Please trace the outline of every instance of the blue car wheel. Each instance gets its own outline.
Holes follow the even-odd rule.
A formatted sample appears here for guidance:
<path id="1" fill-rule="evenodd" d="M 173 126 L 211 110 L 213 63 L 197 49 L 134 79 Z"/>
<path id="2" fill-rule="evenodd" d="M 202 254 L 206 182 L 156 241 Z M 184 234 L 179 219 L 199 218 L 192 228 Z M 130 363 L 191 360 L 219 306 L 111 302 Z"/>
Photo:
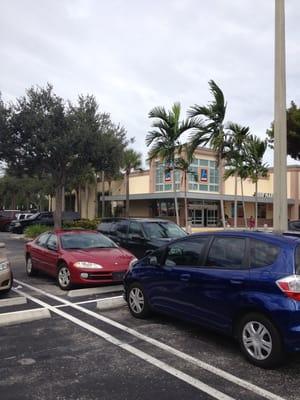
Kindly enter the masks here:
<path id="1" fill-rule="evenodd" d="M 150 309 L 147 298 L 144 291 L 143 286 L 138 283 L 134 283 L 129 287 L 128 294 L 128 306 L 131 313 L 134 317 L 143 319 L 150 315 Z"/>
<path id="2" fill-rule="evenodd" d="M 270 368 L 278 366 L 283 361 L 284 355 L 282 341 L 278 330 L 270 320 L 263 315 L 258 313 L 249 313 L 241 319 L 238 329 L 238 337 L 242 351 L 250 362 L 262 368 Z"/>

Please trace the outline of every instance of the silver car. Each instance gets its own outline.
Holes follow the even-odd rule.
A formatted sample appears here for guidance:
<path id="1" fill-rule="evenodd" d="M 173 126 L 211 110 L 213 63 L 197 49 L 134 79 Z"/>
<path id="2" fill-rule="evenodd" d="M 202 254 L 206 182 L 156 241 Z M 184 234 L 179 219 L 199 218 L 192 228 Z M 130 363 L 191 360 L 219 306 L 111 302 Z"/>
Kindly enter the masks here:
<path id="1" fill-rule="evenodd" d="M 0 243 L 0 293 L 5 293 L 9 292 L 12 286 L 13 281 L 13 277 L 11 269 L 9 260 L 7 258 L 5 251 L 5 247 L 4 243 Z"/>

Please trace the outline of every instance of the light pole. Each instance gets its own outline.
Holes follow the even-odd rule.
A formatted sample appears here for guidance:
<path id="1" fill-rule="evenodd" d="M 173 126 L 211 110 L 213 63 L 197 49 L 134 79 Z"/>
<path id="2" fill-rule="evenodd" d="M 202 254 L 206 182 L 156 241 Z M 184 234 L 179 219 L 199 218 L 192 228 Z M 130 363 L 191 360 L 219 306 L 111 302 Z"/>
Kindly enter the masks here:
<path id="1" fill-rule="evenodd" d="M 275 103 L 274 134 L 274 200 L 273 205 L 274 231 L 281 232 L 287 230 L 287 169 L 286 165 L 287 149 L 286 105 L 286 80 L 285 57 L 285 0 L 275 0 Z"/>

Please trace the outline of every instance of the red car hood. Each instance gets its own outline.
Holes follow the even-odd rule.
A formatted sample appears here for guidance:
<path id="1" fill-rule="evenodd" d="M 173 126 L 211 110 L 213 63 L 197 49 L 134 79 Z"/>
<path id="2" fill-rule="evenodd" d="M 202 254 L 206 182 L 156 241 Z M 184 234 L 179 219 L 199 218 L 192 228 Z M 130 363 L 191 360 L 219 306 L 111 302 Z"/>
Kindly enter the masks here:
<path id="1" fill-rule="evenodd" d="M 105 268 L 114 269 L 118 269 L 121 267 L 127 268 L 131 260 L 136 257 L 129 252 L 123 249 L 119 248 L 106 248 L 102 249 L 98 248 L 96 249 L 92 249 L 74 250 L 76 249 L 68 250 L 64 250 L 65 255 L 74 263 L 78 261 L 84 261 L 96 263 L 101 265 Z"/>

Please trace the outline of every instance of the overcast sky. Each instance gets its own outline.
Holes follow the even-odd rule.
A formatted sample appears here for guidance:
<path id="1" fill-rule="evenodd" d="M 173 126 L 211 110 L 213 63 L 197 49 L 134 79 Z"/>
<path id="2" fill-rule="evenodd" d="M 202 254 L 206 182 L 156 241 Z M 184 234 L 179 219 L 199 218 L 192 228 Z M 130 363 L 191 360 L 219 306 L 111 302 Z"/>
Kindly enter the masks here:
<path id="1" fill-rule="evenodd" d="M 194 104 L 206 104 L 210 99 L 208 81 L 213 78 L 221 88 L 228 103 L 227 120 L 250 126 L 252 133 L 263 137 L 273 118 L 274 46 L 274 0 L 53 0 L 49 1 L 33 0 L 0 0 L 0 89 L 4 100 L 12 100 L 24 94 L 25 89 L 33 85 L 44 85 L 48 82 L 52 83 L 56 93 L 66 99 L 75 100 L 79 94 L 94 94 L 102 110 L 111 113 L 112 119 L 126 127 L 129 137 L 136 137 L 134 148 L 146 154 L 145 137 L 150 127 L 148 113 L 151 108 L 160 105 L 170 108 L 175 101 L 181 102 L 184 116 L 188 107 Z M 286 0 L 287 99 L 287 103 L 293 100 L 300 105 L 300 70 L 299 65 L 300 43 L 300 0 Z M 272 155 L 270 151 L 265 159 L 272 165 Z"/>

